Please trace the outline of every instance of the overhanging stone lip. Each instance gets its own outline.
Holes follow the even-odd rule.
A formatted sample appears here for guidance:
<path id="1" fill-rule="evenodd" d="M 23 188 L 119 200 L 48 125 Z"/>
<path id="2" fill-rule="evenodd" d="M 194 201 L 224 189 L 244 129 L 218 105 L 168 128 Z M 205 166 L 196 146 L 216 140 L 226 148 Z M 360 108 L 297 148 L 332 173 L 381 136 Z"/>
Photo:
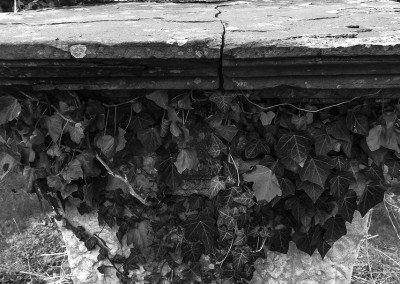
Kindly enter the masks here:
<path id="1" fill-rule="evenodd" d="M 276 0 L 267 2 L 247 1 L 230 2 L 221 4 L 123 3 L 25 12 L 21 14 L 0 13 L 0 85 L 32 85 L 39 89 L 80 89 L 85 88 L 94 89 L 107 88 L 114 89 L 159 88 L 182 89 L 222 89 L 229 90 L 270 88 L 283 85 L 306 88 L 389 88 L 400 87 L 400 31 L 397 27 L 400 22 L 400 3 L 382 0 L 355 0 L 311 1 Z"/>
<path id="2" fill-rule="evenodd" d="M 221 20 L 225 27 L 223 59 L 224 90 L 272 88 L 283 85 L 305 88 L 325 88 L 330 89 L 353 88 L 389 88 L 400 87 L 400 71 L 398 64 L 400 57 L 400 3 L 391 1 L 357 0 L 313 1 L 277 1 L 264 2 L 241 2 L 225 4 L 219 7 Z"/>

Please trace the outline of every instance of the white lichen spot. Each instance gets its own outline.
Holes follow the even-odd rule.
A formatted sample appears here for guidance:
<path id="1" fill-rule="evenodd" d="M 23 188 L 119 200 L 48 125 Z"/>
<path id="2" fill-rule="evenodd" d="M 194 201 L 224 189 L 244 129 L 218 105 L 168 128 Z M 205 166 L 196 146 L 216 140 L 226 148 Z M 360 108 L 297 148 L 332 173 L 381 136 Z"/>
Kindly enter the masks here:
<path id="1" fill-rule="evenodd" d="M 201 83 L 203 81 L 199 78 L 196 78 L 194 81 L 195 84 L 197 85 Z"/>
<path id="2" fill-rule="evenodd" d="M 74 45 L 70 47 L 70 52 L 72 57 L 77 58 L 84 58 L 86 55 L 87 47 L 84 45 Z"/>
<path id="3" fill-rule="evenodd" d="M 245 88 L 247 87 L 247 83 L 242 80 L 233 80 L 233 82 L 238 86 L 236 87 Z"/>
<path id="4" fill-rule="evenodd" d="M 240 29 L 238 28 L 233 26 L 229 26 L 228 28 L 227 26 L 225 30 L 228 31 L 232 31 Z"/>
<path id="5" fill-rule="evenodd" d="M 201 51 L 195 51 L 195 55 L 200 58 L 202 57 L 202 55 Z"/>
<path id="6" fill-rule="evenodd" d="M 177 38 L 176 41 L 178 45 L 178 46 L 182 46 L 186 44 L 188 40 L 187 38 Z"/>
<path id="7" fill-rule="evenodd" d="M 171 70 L 170 73 L 177 74 L 179 74 L 183 71 L 181 70 Z"/>
<path id="8" fill-rule="evenodd" d="M 174 39 L 171 39 L 167 40 L 166 44 L 167 42 L 167 44 L 171 44 L 171 45 L 175 43 L 175 40 Z"/>

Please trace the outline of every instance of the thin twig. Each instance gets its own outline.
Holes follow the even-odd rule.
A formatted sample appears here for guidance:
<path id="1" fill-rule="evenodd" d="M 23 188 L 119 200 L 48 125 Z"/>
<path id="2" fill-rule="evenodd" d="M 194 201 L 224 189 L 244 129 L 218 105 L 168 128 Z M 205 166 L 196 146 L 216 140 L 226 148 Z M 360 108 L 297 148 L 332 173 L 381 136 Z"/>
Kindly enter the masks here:
<path id="1" fill-rule="evenodd" d="M 137 97 L 128 101 L 123 102 L 118 104 L 107 104 L 103 103 L 103 107 L 104 106 L 108 108 L 117 107 L 121 106 L 125 104 L 130 104 L 135 102 L 139 99 L 144 97 L 142 96 L 138 97 Z"/>
<path id="2" fill-rule="evenodd" d="M 96 154 L 96 157 L 97 159 L 103 166 L 107 171 L 109 175 L 113 176 L 115 178 L 120 180 L 125 183 L 129 191 L 129 193 L 143 204 L 146 206 L 149 206 L 149 204 L 137 193 L 136 192 L 132 186 L 128 181 L 126 177 L 122 177 L 122 176 L 117 174 L 113 172 L 107 164 L 102 160 L 98 154 Z"/>
<path id="3" fill-rule="evenodd" d="M 31 270 L 30 259 L 24 242 L 23 245 L 23 246 L 25 254 L 27 259 L 28 269 L 31 283 L 33 283 L 32 274 Z M 19 235 L 23 235 L 22 234 L 16 221 L 14 217 L 13 220 L 19 233 Z"/>
<path id="4" fill-rule="evenodd" d="M 222 265 L 227 258 L 230 253 L 231 250 L 234 242 L 234 239 L 232 239 L 232 241 L 228 250 L 228 251 L 225 256 L 224 259 L 218 262 L 216 262 L 216 265 Z"/>
<path id="5" fill-rule="evenodd" d="M 236 170 L 237 176 L 237 186 L 240 186 L 240 177 L 238 168 L 231 154 L 229 152 L 229 157 L 232 161 Z"/>
<path id="6" fill-rule="evenodd" d="M 300 111 L 302 111 L 312 113 L 316 113 L 332 108 L 352 102 L 358 99 L 367 97 L 374 96 L 380 93 L 381 89 L 378 92 L 371 94 L 361 96 L 357 96 L 349 100 L 335 104 L 331 105 L 315 110 L 309 110 L 301 108 L 298 107 L 290 103 L 283 103 L 267 107 L 264 107 L 253 102 L 245 95 L 243 96 L 247 102 L 248 101 L 251 104 L 262 110 L 269 110 L 277 107 L 284 106 L 290 106 Z"/>
<path id="7" fill-rule="evenodd" d="M 264 247 L 266 241 L 266 237 L 265 239 L 264 237 L 260 248 L 254 251 L 251 251 L 252 253 L 256 253 L 261 251 Z"/>

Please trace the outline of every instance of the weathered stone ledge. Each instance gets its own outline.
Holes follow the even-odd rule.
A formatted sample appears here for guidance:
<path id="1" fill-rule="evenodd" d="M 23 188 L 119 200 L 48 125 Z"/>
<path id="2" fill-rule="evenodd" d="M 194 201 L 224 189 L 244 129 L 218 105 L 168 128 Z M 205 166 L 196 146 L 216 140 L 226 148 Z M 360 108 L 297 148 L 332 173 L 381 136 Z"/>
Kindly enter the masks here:
<path id="1" fill-rule="evenodd" d="M 356 0 L 308 1 L 275 0 L 271 1 L 245 1 L 218 3 L 122 3 L 72 8 L 0 14 L 0 85 L 31 85 L 36 89 L 220 89 L 230 90 L 270 88 L 285 85 L 307 88 L 343 89 L 390 88 L 400 87 L 400 3 L 386 0 Z"/>

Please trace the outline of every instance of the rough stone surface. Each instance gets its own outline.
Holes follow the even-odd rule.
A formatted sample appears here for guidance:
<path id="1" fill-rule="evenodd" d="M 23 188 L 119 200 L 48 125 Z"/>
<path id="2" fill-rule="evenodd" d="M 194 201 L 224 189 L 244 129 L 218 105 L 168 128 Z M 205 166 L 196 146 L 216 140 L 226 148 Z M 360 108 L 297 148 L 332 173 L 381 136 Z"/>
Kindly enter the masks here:
<path id="1" fill-rule="evenodd" d="M 74 235 L 72 231 L 64 227 L 61 220 L 58 224 L 62 234 L 65 243 L 74 283 L 77 284 L 119 284 L 120 282 L 116 275 L 115 271 L 108 260 L 98 261 L 99 249 L 98 247 L 92 251 L 88 251 L 83 243 Z M 91 234 L 101 232 L 99 235 L 106 243 L 109 249 L 109 255 L 113 256 L 116 254 L 122 255 L 128 257 L 130 253 L 130 249 L 126 245 L 122 246 L 116 236 L 117 228 L 110 228 L 107 226 L 99 226 L 96 210 L 91 212 L 91 213 L 80 215 L 76 208 L 76 205 L 67 203 L 64 216 L 74 227 L 81 226 L 85 228 L 86 232 Z M 96 269 L 103 265 L 110 266 L 106 269 L 104 274 L 102 274 Z"/>
<path id="2" fill-rule="evenodd" d="M 362 219 L 358 211 L 356 212 L 352 224 L 346 223 L 347 231 L 347 235 L 338 240 L 329 251 L 323 260 L 320 255 L 316 252 L 311 256 L 298 250 L 292 241 L 287 255 L 268 251 L 266 259 L 258 259 L 255 264 L 256 271 L 253 276 L 252 283 L 255 284 L 317 284 L 321 283 L 328 284 L 350 284 L 354 264 L 358 256 L 360 245 L 360 240 L 368 233 L 369 219 L 369 213 Z"/>
<path id="3" fill-rule="evenodd" d="M 31 85 L 40 90 L 55 89 L 212 89 L 223 88 L 227 90 L 271 88 L 284 85 L 306 88 L 344 89 L 381 88 L 394 88 L 400 86 L 400 31 L 397 27 L 400 22 L 400 3 L 387 0 L 336 0 L 322 1 L 266 0 L 262 1 L 231 1 L 223 3 L 118 3 L 94 6 L 0 14 L 0 85 Z"/>

